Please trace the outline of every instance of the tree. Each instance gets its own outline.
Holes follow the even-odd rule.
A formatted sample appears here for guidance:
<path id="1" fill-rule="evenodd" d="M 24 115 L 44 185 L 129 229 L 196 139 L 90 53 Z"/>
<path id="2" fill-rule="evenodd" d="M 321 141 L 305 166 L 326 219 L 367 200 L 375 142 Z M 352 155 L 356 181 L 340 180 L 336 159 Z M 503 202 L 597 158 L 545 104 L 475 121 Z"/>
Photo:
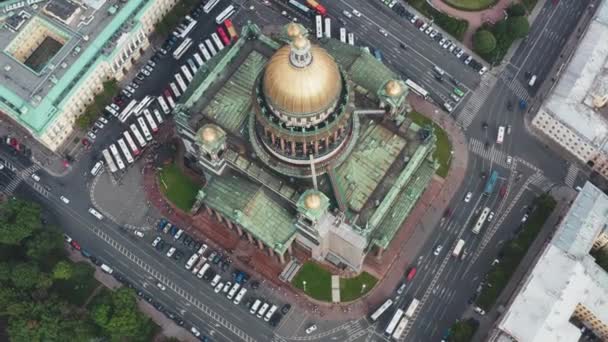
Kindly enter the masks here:
<path id="1" fill-rule="evenodd" d="M 73 268 L 72 263 L 71 263 L 67 261 L 59 261 L 54 267 L 53 269 L 52 276 L 53 279 L 63 279 L 63 280 L 71 278 L 73 274 Z"/>
<path id="2" fill-rule="evenodd" d="M 507 24 L 509 32 L 513 38 L 521 38 L 525 37 L 529 33 L 530 27 L 529 23 L 526 17 L 520 17 L 511 17 L 507 19 Z"/>
<path id="3" fill-rule="evenodd" d="M 12 283 L 19 289 L 32 289 L 38 286 L 42 278 L 42 275 L 37 265 L 33 263 L 26 262 L 16 264 L 12 269 L 11 276 Z"/>
<path id="4" fill-rule="evenodd" d="M 473 38 L 474 48 L 476 52 L 483 55 L 487 54 L 493 51 L 496 47 L 497 42 L 495 36 L 490 31 L 481 29 L 483 30 L 478 30 L 475 34 Z"/>
<path id="5" fill-rule="evenodd" d="M 4 283 L 4 285 L 6 281 L 11 279 L 11 268 L 8 262 L 0 262 L 0 283 Z"/>
<path id="6" fill-rule="evenodd" d="M 520 3 L 513 3 L 507 10 L 508 16 L 511 17 L 525 16 L 526 14 L 526 9 L 524 5 Z"/>
<path id="7" fill-rule="evenodd" d="M 471 320 L 464 321 L 460 321 L 456 323 L 451 327 L 450 331 L 450 335 L 448 339 L 451 342 L 467 342 L 472 340 L 474 334 L 477 327 L 477 324 Z"/>
<path id="8" fill-rule="evenodd" d="M 134 292 L 128 288 L 122 288 L 110 293 L 106 293 L 103 298 L 100 298 L 91 310 L 92 317 L 95 323 L 100 326 L 113 341 L 121 340 L 126 338 L 130 341 L 142 341 L 147 340 L 152 330 L 152 326 L 149 319 L 144 316 L 137 308 L 135 296 Z"/>
<path id="9" fill-rule="evenodd" d="M 32 235 L 34 231 L 41 229 L 40 211 L 40 207 L 33 203 L 27 202 L 17 199 L 12 199 L 0 205 L 0 231 L 3 231 L 0 235 L 0 243 L 11 245 L 16 245 L 20 244 L 22 240 Z"/>
<path id="10" fill-rule="evenodd" d="M 50 230 L 41 230 L 41 231 L 27 240 L 26 245 L 26 253 L 29 258 L 39 261 L 44 261 L 49 259 L 56 260 L 55 256 L 60 256 L 64 254 L 63 242 L 63 238 L 60 233 Z"/>

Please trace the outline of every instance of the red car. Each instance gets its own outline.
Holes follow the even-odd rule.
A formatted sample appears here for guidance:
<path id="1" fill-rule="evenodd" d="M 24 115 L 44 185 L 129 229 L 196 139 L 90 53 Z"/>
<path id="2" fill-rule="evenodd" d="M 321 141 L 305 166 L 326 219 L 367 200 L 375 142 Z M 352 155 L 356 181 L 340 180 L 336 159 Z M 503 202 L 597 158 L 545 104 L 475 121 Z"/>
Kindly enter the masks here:
<path id="1" fill-rule="evenodd" d="M 78 244 L 76 240 L 72 240 L 70 243 L 73 248 L 75 248 L 75 249 L 80 251 L 81 250 L 81 246 Z"/>
<path id="2" fill-rule="evenodd" d="M 409 283 L 415 276 L 417 271 L 416 267 L 410 267 L 408 271 L 407 272 L 406 279 Z"/>
<path id="3" fill-rule="evenodd" d="M 499 193 L 499 195 L 501 198 L 505 196 L 507 192 L 507 187 L 508 186 L 504 185 L 500 188 Z"/>

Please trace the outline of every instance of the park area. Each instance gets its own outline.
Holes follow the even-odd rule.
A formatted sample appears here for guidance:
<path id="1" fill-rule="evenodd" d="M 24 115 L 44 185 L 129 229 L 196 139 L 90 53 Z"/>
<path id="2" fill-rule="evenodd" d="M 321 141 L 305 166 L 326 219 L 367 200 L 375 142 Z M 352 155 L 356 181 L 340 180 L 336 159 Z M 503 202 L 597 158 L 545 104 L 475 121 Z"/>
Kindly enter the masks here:
<path id="1" fill-rule="evenodd" d="M 486 9 L 496 4 L 498 0 L 441 0 L 452 7 L 462 10 L 469 11 L 477 11 Z"/>
<path id="2" fill-rule="evenodd" d="M 306 262 L 292 281 L 292 285 L 306 293 L 309 297 L 329 303 L 332 299 L 331 278 L 331 273 L 320 265 L 313 262 Z M 341 302 L 349 302 L 361 297 L 371 290 L 377 282 L 376 278 L 366 272 L 364 272 L 357 276 L 352 278 L 340 278 L 340 292 Z"/>
<path id="3" fill-rule="evenodd" d="M 410 119 L 419 126 L 424 127 L 429 126 L 433 127 L 433 131 L 437 138 L 437 145 L 433 156 L 439 164 L 436 174 L 444 179 L 447 175 L 450 167 L 452 146 L 445 131 L 430 119 L 417 112 L 411 112 L 409 115 Z"/>
<path id="4" fill-rule="evenodd" d="M 175 163 L 172 163 L 163 167 L 158 175 L 159 179 L 159 185 L 163 193 L 169 201 L 182 210 L 187 212 L 191 209 L 194 202 L 200 186 L 193 181 L 186 175 L 181 170 Z"/>

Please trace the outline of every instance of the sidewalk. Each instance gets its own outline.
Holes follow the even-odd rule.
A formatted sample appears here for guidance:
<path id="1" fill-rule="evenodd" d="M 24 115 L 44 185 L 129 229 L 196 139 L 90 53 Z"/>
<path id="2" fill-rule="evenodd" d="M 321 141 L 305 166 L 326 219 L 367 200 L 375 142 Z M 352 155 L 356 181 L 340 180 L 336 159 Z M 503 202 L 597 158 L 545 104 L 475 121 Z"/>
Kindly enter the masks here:
<path id="1" fill-rule="evenodd" d="M 525 277 L 542 253 L 545 247 L 549 242 L 554 232 L 557 225 L 561 220 L 566 211 L 569 209 L 571 202 L 576 196 L 576 191 L 565 186 L 553 188 L 551 194 L 558 203 L 524 257 L 511 277 L 508 283 L 502 291 L 496 301 L 492 309 L 483 316 L 474 316 L 480 323 L 472 341 L 477 342 L 486 341 L 491 334 L 493 329 L 497 326 L 502 314 L 508 307 L 514 296 L 519 290 Z M 473 313 L 469 312 L 470 316 Z"/>

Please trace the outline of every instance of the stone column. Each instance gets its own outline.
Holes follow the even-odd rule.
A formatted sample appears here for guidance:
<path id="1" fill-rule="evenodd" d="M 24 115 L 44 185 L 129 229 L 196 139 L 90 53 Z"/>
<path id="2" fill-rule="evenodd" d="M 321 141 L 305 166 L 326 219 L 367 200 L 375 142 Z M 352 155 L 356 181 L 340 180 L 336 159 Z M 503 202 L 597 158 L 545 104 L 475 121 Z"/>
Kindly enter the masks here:
<path id="1" fill-rule="evenodd" d="M 247 234 L 247 239 L 248 237 L 249 242 L 253 244 L 253 242 L 254 244 L 253 239 L 250 233 L 249 232 L 245 233 Z"/>
<path id="2" fill-rule="evenodd" d="M 281 264 L 285 264 L 285 259 L 283 254 L 278 254 L 278 257 Z"/>
<path id="3" fill-rule="evenodd" d="M 222 223 L 223 221 L 222 215 L 219 212 L 215 211 L 216 216 L 219 222 Z"/>
<path id="4" fill-rule="evenodd" d="M 226 223 L 227 225 L 230 229 L 234 229 L 233 225 L 231 221 L 231 220 L 226 219 Z"/>
<path id="5" fill-rule="evenodd" d="M 288 245 L 288 249 L 287 250 L 290 255 L 294 254 L 293 253 L 293 247 L 292 247 L 294 242 L 293 242 Z"/>
<path id="6" fill-rule="evenodd" d="M 283 151 L 284 153 L 285 149 L 285 140 L 282 138 L 280 138 L 280 141 L 281 151 Z"/>
<path id="7" fill-rule="evenodd" d="M 264 248 L 264 246 L 262 242 L 260 241 L 262 240 L 257 239 L 259 249 L 263 250 Z"/>
<path id="8" fill-rule="evenodd" d="M 212 209 L 209 207 L 205 205 L 205 207 L 206 211 L 209 216 L 212 216 L 213 212 L 212 214 Z"/>
<path id="9" fill-rule="evenodd" d="M 242 236 L 243 235 L 243 231 L 239 224 L 235 224 L 235 226 L 239 236 Z"/>
<path id="10" fill-rule="evenodd" d="M 291 144 L 291 152 L 294 157 L 296 154 L 296 145 L 295 141 L 292 141 Z"/>
<path id="11" fill-rule="evenodd" d="M 377 251 L 376 252 L 376 258 L 379 259 L 382 257 L 384 250 L 383 248 L 378 247 Z"/>
<path id="12" fill-rule="evenodd" d="M 303 143 L 303 154 L 306 155 L 307 155 L 307 143 Z"/>

